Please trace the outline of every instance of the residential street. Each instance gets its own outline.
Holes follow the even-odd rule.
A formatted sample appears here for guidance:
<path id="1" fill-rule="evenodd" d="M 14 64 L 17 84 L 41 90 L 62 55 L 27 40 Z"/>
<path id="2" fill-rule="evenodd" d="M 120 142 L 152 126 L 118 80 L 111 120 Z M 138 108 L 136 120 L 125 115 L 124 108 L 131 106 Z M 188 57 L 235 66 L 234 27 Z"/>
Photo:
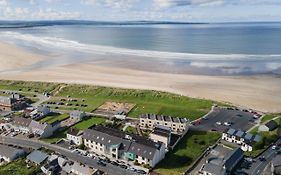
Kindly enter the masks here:
<path id="1" fill-rule="evenodd" d="M 104 167 L 97 164 L 97 160 L 92 159 L 78 154 L 77 153 L 73 153 L 69 150 L 58 146 L 56 145 L 50 144 L 40 141 L 29 140 L 25 139 L 21 139 L 13 137 L 0 136 L 0 143 L 7 144 L 29 148 L 38 148 L 43 147 L 65 156 L 71 160 L 73 160 L 84 164 L 96 169 L 98 169 L 107 173 L 111 175 L 132 175 L 137 174 L 132 172 L 110 164 L 108 164 Z"/>
<path id="2" fill-rule="evenodd" d="M 262 173 L 266 167 L 272 160 L 276 155 L 276 150 L 273 150 L 270 146 L 264 153 L 257 158 L 255 159 L 255 163 L 254 161 L 249 169 L 240 169 L 244 172 L 250 175 L 258 175 L 262 174 Z M 264 161 L 260 161 L 259 159 L 260 157 L 264 157 L 265 159 Z M 280 139 L 275 143 L 281 143 L 281 139 Z"/>

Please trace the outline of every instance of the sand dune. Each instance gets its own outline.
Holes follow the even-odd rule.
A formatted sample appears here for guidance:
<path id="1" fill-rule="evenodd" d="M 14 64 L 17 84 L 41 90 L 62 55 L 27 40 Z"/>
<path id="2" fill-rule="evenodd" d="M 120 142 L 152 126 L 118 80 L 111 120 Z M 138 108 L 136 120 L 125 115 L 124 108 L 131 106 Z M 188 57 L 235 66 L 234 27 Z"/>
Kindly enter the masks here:
<path id="1" fill-rule="evenodd" d="M 0 79 L 24 80 L 35 81 L 61 82 L 70 83 L 79 83 L 105 86 L 140 89 L 149 89 L 165 91 L 195 97 L 204 98 L 228 102 L 238 105 L 255 109 L 266 112 L 281 112 L 281 78 L 270 76 L 242 76 L 230 77 L 208 76 L 174 74 L 158 73 L 111 67 L 98 66 L 91 64 L 76 64 L 51 68 L 33 70 L 22 72 L 0 73 Z M 16 63 L 19 58 L 26 63 L 25 60 L 31 60 L 36 55 L 31 55 L 23 51 L 17 52 L 18 49 L 11 47 L 6 50 L 14 50 L 16 54 L 9 56 L 16 59 L 13 61 L 7 61 L 13 68 L 13 62 Z M 1 57 L 7 53 L 1 47 Z M 15 63 L 15 67 L 22 66 Z"/>

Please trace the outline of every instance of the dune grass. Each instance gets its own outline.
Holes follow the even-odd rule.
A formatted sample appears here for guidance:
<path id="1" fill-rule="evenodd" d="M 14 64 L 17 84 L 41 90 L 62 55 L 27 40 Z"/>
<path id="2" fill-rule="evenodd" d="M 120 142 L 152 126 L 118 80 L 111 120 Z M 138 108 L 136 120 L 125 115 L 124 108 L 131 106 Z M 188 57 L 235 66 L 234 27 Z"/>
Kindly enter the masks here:
<path id="1" fill-rule="evenodd" d="M 89 112 L 97 108 L 102 104 L 107 101 L 124 102 L 137 104 L 129 114 L 130 117 L 139 117 L 140 114 L 147 113 L 151 113 L 167 115 L 182 117 L 186 117 L 192 119 L 196 119 L 202 116 L 208 112 L 212 106 L 213 102 L 209 100 L 197 99 L 187 97 L 169 93 L 155 91 L 143 90 L 136 90 L 113 88 L 101 87 L 82 85 L 69 85 L 64 88 L 57 95 L 57 97 L 66 97 L 70 96 L 72 98 L 84 99 L 86 101 L 84 103 L 88 105 L 87 108 L 81 108 L 81 109 Z"/>

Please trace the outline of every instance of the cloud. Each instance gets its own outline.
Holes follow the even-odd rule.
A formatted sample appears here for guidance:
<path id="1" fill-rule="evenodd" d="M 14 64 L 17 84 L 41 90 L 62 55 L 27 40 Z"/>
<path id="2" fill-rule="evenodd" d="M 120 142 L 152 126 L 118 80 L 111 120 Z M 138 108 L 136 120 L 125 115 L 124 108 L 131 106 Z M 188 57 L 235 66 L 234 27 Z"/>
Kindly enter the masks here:
<path id="1" fill-rule="evenodd" d="M 8 5 L 8 1 L 6 0 L 0 0 L 0 7 L 3 7 Z"/>
<path id="2" fill-rule="evenodd" d="M 4 19 L 13 20 L 13 19 L 22 20 L 30 19 L 34 20 L 54 20 L 73 19 L 77 19 L 82 15 L 78 12 L 73 12 L 61 11 L 57 11 L 51 8 L 41 9 L 34 11 L 32 11 L 27 8 L 19 8 L 21 7 L 12 8 L 8 6 L 2 10 L 3 12 L 3 17 Z"/>
<path id="3" fill-rule="evenodd" d="M 81 3 L 85 5 L 96 5 L 108 7 L 115 8 L 129 8 L 136 4 L 136 2 L 139 2 L 139 0 L 81 0 Z"/>
<path id="4" fill-rule="evenodd" d="M 154 0 L 154 2 L 156 6 L 165 7 L 173 7 L 180 6 L 197 5 L 212 4 L 217 3 L 215 4 L 219 3 L 220 4 L 224 2 L 224 0 Z"/>

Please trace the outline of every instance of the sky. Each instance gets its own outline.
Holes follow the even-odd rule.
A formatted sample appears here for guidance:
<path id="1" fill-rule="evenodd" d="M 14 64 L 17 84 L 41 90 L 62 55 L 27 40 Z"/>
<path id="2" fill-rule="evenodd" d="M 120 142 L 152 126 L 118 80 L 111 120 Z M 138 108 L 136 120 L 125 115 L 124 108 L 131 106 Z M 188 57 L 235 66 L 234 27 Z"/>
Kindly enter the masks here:
<path id="1" fill-rule="evenodd" d="M 281 0 L 0 0 L 0 20 L 66 20 L 70 19 L 83 20 L 106 21 L 133 21 L 140 20 L 163 21 L 201 22 L 237 22 L 260 21 L 280 21 L 281 17 Z"/>

